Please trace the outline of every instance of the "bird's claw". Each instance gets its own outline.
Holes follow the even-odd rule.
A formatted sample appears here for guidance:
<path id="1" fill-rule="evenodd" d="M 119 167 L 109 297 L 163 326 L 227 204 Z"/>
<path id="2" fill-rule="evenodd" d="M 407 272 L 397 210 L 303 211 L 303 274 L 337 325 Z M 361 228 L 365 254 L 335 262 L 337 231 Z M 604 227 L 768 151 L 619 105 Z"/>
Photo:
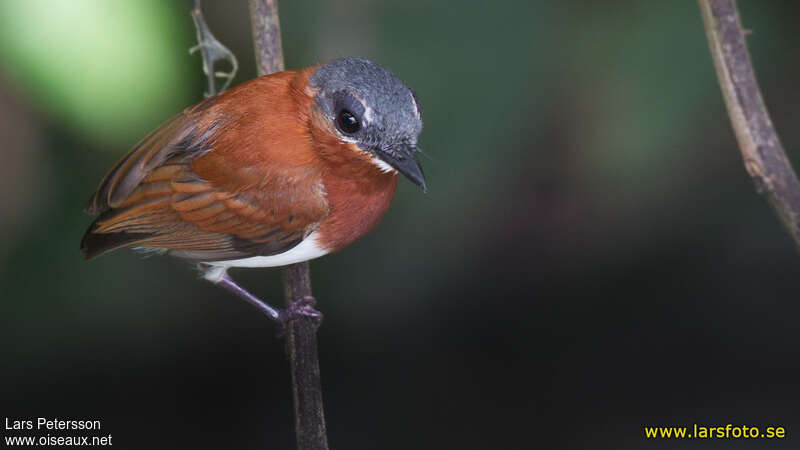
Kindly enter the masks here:
<path id="1" fill-rule="evenodd" d="M 279 311 L 277 321 L 279 325 L 279 336 L 285 335 L 286 328 L 290 322 L 302 318 L 307 318 L 312 319 L 314 326 L 318 327 L 323 318 L 323 314 L 314 308 L 316 301 L 313 296 L 304 296 L 291 302 L 287 307 Z"/>

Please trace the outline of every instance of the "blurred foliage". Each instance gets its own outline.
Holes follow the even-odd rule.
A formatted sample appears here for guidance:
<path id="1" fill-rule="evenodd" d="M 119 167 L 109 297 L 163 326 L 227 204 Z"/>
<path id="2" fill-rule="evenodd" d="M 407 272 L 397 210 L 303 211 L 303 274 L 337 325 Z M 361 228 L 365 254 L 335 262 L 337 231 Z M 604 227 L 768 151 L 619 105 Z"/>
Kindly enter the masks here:
<path id="1" fill-rule="evenodd" d="M 101 144 L 118 146 L 127 144 L 138 136 L 139 128 L 162 120 L 164 111 L 174 110 L 188 100 L 186 79 L 190 76 L 186 64 L 176 64 L 177 56 L 183 53 L 184 34 L 191 32 L 191 28 L 175 8 L 165 8 L 160 0 L 122 1 L 88 0 L 53 1 L 48 0 L 0 1 L 0 57 L 8 75 L 59 121 Z"/>
<path id="2" fill-rule="evenodd" d="M 744 170 L 724 108 L 695 2 L 590 1 L 294 0 L 280 3 L 287 67 L 297 68 L 345 55 L 366 56 L 391 69 L 419 94 L 424 112 L 423 161 L 430 188 L 426 195 L 404 181 L 385 219 L 374 232 L 342 252 L 312 262 L 314 289 L 325 318 L 319 338 L 332 443 L 337 448 L 529 448 L 533 435 L 546 448 L 661 448 L 693 448 L 692 442 L 643 442 L 641 425 L 743 422 L 800 429 L 795 410 L 800 399 L 796 294 L 800 286 L 799 258 L 766 202 L 757 195 Z M 187 54 L 194 41 L 188 1 L 126 0 L 0 1 L 0 130 L 5 140 L 0 171 L 0 283 L 0 405 L 7 415 L 100 416 L 121 445 L 137 448 L 287 448 L 291 441 L 291 400 L 282 347 L 271 325 L 241 302 L 199 280 L 185 262 L 118 251 L 86 264 L 77 247 L 89 219 L 80 209 L 107 169 L 157 123 L 201 98 L 204 84 L 198 57 Z M 795 163 L 800 142 L 796 20 L 800 3 L 741 0 L 740 6 L 759 79 L 776 126 Z M 243 68 L 236 83 L 255 75 L 246 1 L 204 1 L 207 18 L 217 37 L 235 52 Z M 281 297 L 277 270 L 241 270 L 232 274 L 264 299 Z M 769 448 L 792 448 L 797 444 L 774 441 Z M 726 449 L 748 443 L 724 441 Z"/>

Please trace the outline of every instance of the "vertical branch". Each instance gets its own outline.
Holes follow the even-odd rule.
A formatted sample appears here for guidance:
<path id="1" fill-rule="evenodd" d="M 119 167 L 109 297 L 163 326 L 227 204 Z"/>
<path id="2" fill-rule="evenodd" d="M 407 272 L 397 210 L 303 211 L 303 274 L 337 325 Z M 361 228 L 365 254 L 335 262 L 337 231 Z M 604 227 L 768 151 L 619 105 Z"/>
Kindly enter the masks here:
<path id="1" fill-rule="evenodd" d="M 283 71 L 285 67 L 281 43 L 279 17 L 277 7 L 277 0 L 249 0 L 250 13 L 255 50 L 256 63 L 258 74 L 263 75 Z"/>
<path id="2" fill-rule="evenodd" d="M 317 347 L 316 332 L 319 321 L 303 316 L 289 322 L 286 331 L 286 346 L 290 364 L 295 410 L 295 431 L 299 450 L 328 450 Z M 251 18 L 258 74 L 263 75 L 284 70 L 284 63 L 280 35 L 279 19 L 276 0 L 249 0 Z M 307 261 L 282 268 L 286 304 L 311 294 L 310 275 Z"/>
<path id="3" fill-rule="evenodd" d="M 288 323 L 286 338 L 286 347 L 289 358 L 293 389 L 293 397 L 295 408 L 295 425 L 298 450 L 324 450 L 328 449 L 316 336 L 316 330 L 319 323 L 314 319 L 303 316 Z M 312 295 L 308 262 L 303 262 L 282 268 L 285 297 L 287 304 L 296 299 Z"/>
<path id="4" fill-rule="evenodd" d="M 698 0 L 718 78 L 729 114 L 744 161 L 745 168 L 753 179 L 759 192 L 764 193 L 800 251 L 800 183 L 786 155 L 770 119 L 758 86 L 746 44 L 736 5 L 734 0 Z"/>

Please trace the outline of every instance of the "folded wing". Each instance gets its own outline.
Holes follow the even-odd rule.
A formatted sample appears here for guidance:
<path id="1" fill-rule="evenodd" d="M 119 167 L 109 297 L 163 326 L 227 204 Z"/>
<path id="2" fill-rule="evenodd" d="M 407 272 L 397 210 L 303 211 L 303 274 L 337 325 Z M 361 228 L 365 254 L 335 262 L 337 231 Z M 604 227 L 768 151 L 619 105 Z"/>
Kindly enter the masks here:
<path id="1" fill-rule="evenodd" d="M 247 133 L 239 127 L 228 127 L 236 118 L 215 113 L 212 98 L 168 121 L 134 147 L 106 176 L 89 202 L 87 212 L 99 215 L 84 236 L 80 247 L 88 259 L 120 247 L 133 246 L 161 249 L 172 255 L 199 261 L 211 261 L 280 254 L 294 247 L 313 231 L 329 212 L 317 173 L 307 168 L 285 164 L 286 158 L 275 158 L 271 165 L 270 152 L 291 151 L 293 149 L 266 149 L 256 177 L 252 168 L 229 156 L 225 159 L 214 147 L 221 142 L 229 146 L 235 133 Z M 248 181 L 243 185 L 237 184 L 238 176 Z"/>

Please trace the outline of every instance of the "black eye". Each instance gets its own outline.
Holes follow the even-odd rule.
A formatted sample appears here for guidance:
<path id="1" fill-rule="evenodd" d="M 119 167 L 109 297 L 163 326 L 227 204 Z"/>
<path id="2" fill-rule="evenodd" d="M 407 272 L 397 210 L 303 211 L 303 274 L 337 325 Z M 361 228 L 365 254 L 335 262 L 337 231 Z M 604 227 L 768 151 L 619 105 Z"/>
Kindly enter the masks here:
<path id="1" fill-rule="evenodd" d="M 353 113 L 346 109 L 342 109 L 338 114 L 336 120 L 338 127 L 343 133 L 347 134 L 351 134 L 355 133 L 360 130 L 361 126 L 360 122 Z"/>

